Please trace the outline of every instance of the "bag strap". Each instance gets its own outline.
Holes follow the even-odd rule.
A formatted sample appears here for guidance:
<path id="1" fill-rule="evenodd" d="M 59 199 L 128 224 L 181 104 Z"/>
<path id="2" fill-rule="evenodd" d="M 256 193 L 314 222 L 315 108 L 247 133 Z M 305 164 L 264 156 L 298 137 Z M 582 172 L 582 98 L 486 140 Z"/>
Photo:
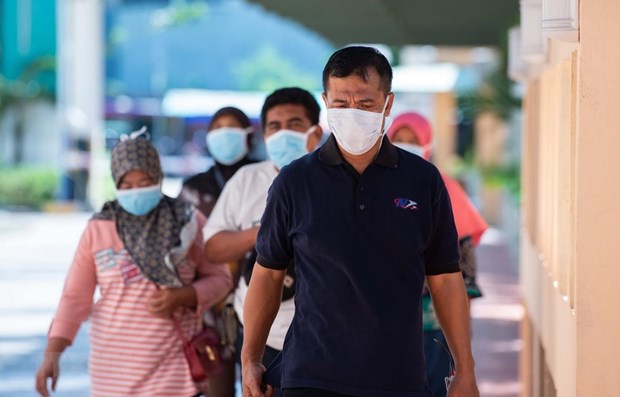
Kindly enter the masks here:
<path id="1" fill-rule="evenodd" d="M 221 171 L 215 163 L 213 167 L 214 169 L 214 176 L 220 190 L 220 192 L 222 191 L 226 183 L 226 181 Z"/>
<path id="2" fill-rule="evenodd" d="M 184 335 L 181 328 L 180 322 L 177 317 L 173 314 L 172 317 L 174 327 L 179 337 L 183 343 L 184 344 L 188 343 L 187 342 L 187 340 Z"/>

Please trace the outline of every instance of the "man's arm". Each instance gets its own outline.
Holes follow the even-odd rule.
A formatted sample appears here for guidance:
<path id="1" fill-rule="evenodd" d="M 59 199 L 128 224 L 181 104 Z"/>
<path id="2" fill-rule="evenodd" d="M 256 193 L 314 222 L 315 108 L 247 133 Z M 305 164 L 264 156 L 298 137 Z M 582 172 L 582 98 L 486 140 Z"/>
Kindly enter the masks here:
<path id="1" fill-rule="evenodd" d="M 247 226 L 244 219 L 240 219 L 240 210 L 239 205 L 244 199 L 244 193 L 251 178 L 246 169 L 242 168 L 226 184 L 203 230 L 203 235 L 205 240 L 204 253 L 208 261 L 215 263 L 233 262 L 238 260 L 255 245 L 258 227 L 254 227 L 244 230 L 240 230 Z"/>
<path id="2" fill-rule="evenodd" d="M 469 308 L 469 304 L 461 272 L 441 274 L 427 277 L 428 284 L 436 314 L 454 359 L 456 367 L 456 374 L 448 395 L 452 397 L 460 396 L 479 397 L 474 370 L 475 364 L 471 348 L 471 334 Z"/>
<path id="3" fill-rule="evenodd" d="M 216 263 L 220 263 L 236 261 L 242 257 L 247 252 L 253 248 L 256 242 L 258 227 L 253 227 L 249 229 L 241 231 L 232 231 L 226 230 L 218 232 L 208 239 L 205 245 L 205 257 L 211 262 Z"/>
<path id="4" fill-rule="evenodd" d="M 258 397 L 271 394 L 272 390 L 269 386 L 265 393 L 261 390 L 262 378 L 265 369 L 261 362 L 269 332 L 280 306 L 283 286 L 286 270 L 274 270 L 263 267 L 257 262 L 255 266 L 245 300 L 243 313 L 244 337 L 241 355 L 243 387 L 243 397 Z"/>

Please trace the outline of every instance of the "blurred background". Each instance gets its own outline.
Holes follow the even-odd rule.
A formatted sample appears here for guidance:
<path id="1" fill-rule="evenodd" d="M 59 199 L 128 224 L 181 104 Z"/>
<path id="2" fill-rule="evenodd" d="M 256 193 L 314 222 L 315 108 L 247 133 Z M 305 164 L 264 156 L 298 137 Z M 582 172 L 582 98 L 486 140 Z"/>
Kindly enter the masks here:
<path id="1" fill-rule="evenodd" d="M 207 169 L 213 162 L 205 153 L 205 135 L 212 113 L 224 106 L 237 106 L 249 115 L 256 129 L 254 158 L 265 158 L 258 116 L 264 99 L 272 89 L 297 85 L 321 96 L 321 70 L 332 51 L 352 43 L 376 46 L 390 61 L 394 69 L 395 115 L 412 109 L 430 118 L 435 134 L 433 162 L 444 172 L 458 178 L 491 227 L 478 250 L 481 286 L 486 295 L 472 306 L 477 372 L 482 396 L 574 396 L 579 391 L 608 387 L 595 395 L 616 395 L 618 377 L 602 376 L 608 384 L 577 375 L 589 367 L 612 371 L 614 366 L 605 364 L 620 351 L 607 345 L 613 331 L 620 329 L 620 317 L 607 306 L 614 276 L 620 276 L 614 244 L 620 212 L 614 199 L 620 192 L 605 182 L 618 176 L 610 168 L 618 137 L 611 126 L 620 101 L 607 101 L 620 87 L 616 71 L 620 67 L 619 28 L 613 16 L 620 12 L 617 0 L 561 0 L 489 0 L 413 2 L 406 0 L 55 0 L 0 0 L 0 396 L 33 396 L 34 371 L 41 359 L 46 336 L 78 238 L 90 215 L 115 194 L 109 170 L 109 151 L 121 135 L 146 126 L 163 160 L 165 194 L 177 196 L 184 178 Z M 64 356 L 58 396 L 84 396 L 90 393 L 87 373 L 88 327 L 85 323 L 73 347 Z M 607 272 L 597 278 L 584 270 L 594 256 Z M 607 325 L 597 324 L 591 314 L 602 315 Z M 597 71 L 603 58 L 606 74 Z"/>
<path id="2" fill-rule="evenodd" d="M 337 48 L 352 43 L 372 43 L 386 55 L 394 67 L 395 114 L 414 109 L 433 121 L 437 137 L 435 160 L 444 171 L 474 178 L 471 169 L 483 170 L 482 179 L 471 184 L 511 183 L 514 195 L 518 195 L 519 129 L 519 89 L 509 81 L 506 72 L 507 29 L 518 22 L 518 4 L 507 1 L 487 18 L 491 26 L 469 27 L 465 30 L 452 26 L 458 14 L 446 1 L 446 15 L 437 14 L 434 21 L 426 21 L 422 15 L 442 10 L 430 6 L 408 7 L 402 19 L 393 19 L 388 4 L 355 28 L 337 25 L 352 3 L 332 4 L 325 2 L 304 7 L 238 0 L 149 0 L 59 1 L 14 0 L 2 2 L 2 19 L 0 85 L 0 164 L 3 182 L 0 186 L 0 206 L 17 210 L 95 209 L 115 194 L 110 183 L 107 156 L 120 135 L 146 126 L 162 156 L 171 196 L 180 186 L 177 180 L 208 168 L 211 160 L 205 155 L 205 132 L 212 113 L 224 105 L 235 105 L 247 112 L 259 130 L 258 119 L 264 97 L 276 87 L 299 86 L 321 95 L 321 71 L 329 55 Z M 499 221 L 498 209 L 487 208 L 491 222 Z M 258 133 L 255 157 L 265 156 Z M 424 35 L 411 42 L 411 29 L 422 31 Z M 374 10 L 361 8 L 361 15 Z M 416 25 L 423 22 L 433 30 Z M 477 13 L 469 11 L 472 21 Z"/>
<path id="3" fill-rule="evenodd" d="M 41 360 L 45 339 L 79 235 L 90 215 L 115 194 L 109 170 L 109 152 L 120 136 L 146 126 L 161 155 L 165 176 L 163 191 L 173 197 L 179 193 L 183 179 L 209 168 L 213 162 L 205 153 L 205 135 L 212 113 L 224 106 L 235 106 L 247 113 L 256 128 L 253 157 L 265 158 L 259 119 L 263 100 L 273 89 L 297 85 L 314 93 L 322 107 L 321 72 L 333 50 L 356 42 L 376 46 L 390 61 L 394 69 L 395 114 L 414 110 L 430 118 L 435 132 L 434 163 L 460 180 L 494 229 L 488 234 L 489 249 L 496 251 L 516 285 L 517 223 L 519 199 L 520 119 L 520 88 L 507 77 L 507 31 L 519 21 L 517 1 L 503 1 L 501 5 L 481 0 L 479 6 L 487 8 L 488 16 L 448 0 L 435 5 L 363 1 L 278 2 L 235 0 L 60 0 L 56 1 L 12 0 L 0 1 L 0 253 L 0 396 L 34 396 L 34 372 Z M 479 326 L 492 334 L 492 321 L 510 321 L 499 347 L 485 349 L 492 356 L 480 365 L 484 391 L 515 396 L 519 389 L 517 369 L 518 315 L 498 320 L 484 310 L 498 311 L 491 295 L 480 308 Z M 88 396 L 88 322 L 82 328 L 73 346 L 64 354 L 57 396 Z M 479 347 L 489 346 L 491 340 L 484 336 Z"/>

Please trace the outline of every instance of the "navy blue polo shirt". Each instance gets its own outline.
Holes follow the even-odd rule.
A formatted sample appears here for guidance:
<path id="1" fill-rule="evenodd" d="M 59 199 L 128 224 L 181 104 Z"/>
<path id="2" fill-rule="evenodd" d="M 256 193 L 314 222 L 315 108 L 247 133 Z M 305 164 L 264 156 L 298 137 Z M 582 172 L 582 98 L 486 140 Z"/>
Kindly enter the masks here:
<path id="1" fill-rule="evenodd" d="M 458 241 L 449 198 L 440 174 L 432 164 L 393 145 L 385 138 L 374 162 L 360 176 L 342 157 L 332 135 L 321 148 L 283 168 L 271 186 L 257 241 L 258 263 L 266 268 L 285 269 L 294 259 L 297 275 L 294 319 L 286 337 L 282 354 L 282 388 L 306 387 L 323 389 L 354 396 L 426 397 L 431 395 L 427 386 L 423 347 L 421 296 L 425 276 L 460 271 Z"/>

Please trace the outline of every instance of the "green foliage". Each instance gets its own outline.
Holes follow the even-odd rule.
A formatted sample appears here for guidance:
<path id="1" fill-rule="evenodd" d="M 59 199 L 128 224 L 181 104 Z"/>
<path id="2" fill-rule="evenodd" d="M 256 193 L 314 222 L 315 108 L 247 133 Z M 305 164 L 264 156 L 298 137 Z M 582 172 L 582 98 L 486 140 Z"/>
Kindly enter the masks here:
<path id="1" fill-rule="evenodd" d="M 189 22 L 193 22 L 202 18 L 206 15 L 208 8 L 207 4 L 203 1 L 172 0 L 169 6 L 158 10 L 154 12 L 151 21 L 152 26 L 158 29 L 181 26 Z"/>
<path id="2" fill-rule="evenodd" d="M 482 169 L 481 172 L 483 180 L 486 186 L 493 187 L 502 187 L 506 189 L 515 200 L 517 203 L 520 202 L 521 190 L 521 177 L 519 164 L 515 164 L 517 163 L 499 167 L 487 167 Z"/>
<path id="3" fill-rule="evenodd" d="M 463 111 L 464 117 L 472 119 L 479 113 L 488 112 L 492 112 L 496 114 L 504 120 L 508 120 L 514 110 L 520 109 L 521 105 L 521 100 L 513 93 L 514 82 L 509 79 L 508 74 L 508 32 L 510 27 L 519 24 L 518 19 L 506 27 L 504 32 L 499 40 L 497 49 L 500 56 L 500 61 L 496 70 L 487 76 L 482 84 L 477 90 L 471 92 L 459 93 L 458 98 L 459 108 Z"/>
<path id="4" fill-rule="evenodd" d="M 269 45 L 265 45 L 258 49 L 254 55 L 246 59 L 239 60 L 233 70 L 233 74 L 238 81 L 237 86 L 243 90 L 271 92 L 276 89 L 284 87 L 297 86 L 311 91 L 320 89 L 320 80 L 310 73 L 305 73 L 288 58 L 278 52 L 276 48 Z"/>
<path id="5" fill-rule="evenodd" d="M 42 167 L 14 167 L 10 168 L 0 168 L 0 206 L 22 206 L 31 208 L 40 209 L 45 202 L 53 201 L 58 182 L 58 175 L 55 171 Z"/>
<path id="6" fill-rule="evenodd" d="M 466 118 L 473 119 L 477 114 L 487 112 L 492 112 L 496 114 L 504 120 L 508 120 L 514 110 L 520 108 L 521 104 L 520 99 L 514 96 L 512 91 L 513 83 L 509 80 L 504 71 L 501 69 L 488 77 L 477 91 L 465 93 L 458 96 L 459 108 L 463 111 Z"/>
<path id="7" fill-rule="evenodd" d="M 35 59 L 25 67 L 17 80 L 9 80 L 0 74 L 0 114 L 19 102 L 33 100 L 42 97 L 49 100 L 53 99 L 49 81 L 55 79 L 54 74 L 56 66 L 55 58 L 50 56 L 45 56 Z"/>

